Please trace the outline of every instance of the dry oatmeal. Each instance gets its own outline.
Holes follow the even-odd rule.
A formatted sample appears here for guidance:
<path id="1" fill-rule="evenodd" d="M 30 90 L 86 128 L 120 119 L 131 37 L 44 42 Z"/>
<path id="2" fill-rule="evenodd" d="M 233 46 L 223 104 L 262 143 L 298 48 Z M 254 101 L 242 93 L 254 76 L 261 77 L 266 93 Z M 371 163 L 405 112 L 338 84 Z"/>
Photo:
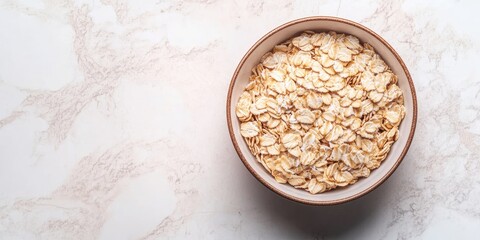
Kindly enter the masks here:
<path id="1" fill-rule="evenodd" d="M 317 33 L 308 31 L 300 35 L 274 47 L 272 51 L 265 54 L 258 65 L 252 71 L 250 81 L 237 103 L 236 114 L 241 123 L 240 130 L 251 152 L 270 174 L 280 183 L 286 183 L 314 194 L 353 184 L 361 177 L 368 177 L 371 170 L 378 168 L 387 155 L 392 145 L 398 138 L 398 127 L 405 115 L 403 94 L 397 84 L 397 77 L 368 43 L 362 45 L 356 37 L 332 32 Z"/>

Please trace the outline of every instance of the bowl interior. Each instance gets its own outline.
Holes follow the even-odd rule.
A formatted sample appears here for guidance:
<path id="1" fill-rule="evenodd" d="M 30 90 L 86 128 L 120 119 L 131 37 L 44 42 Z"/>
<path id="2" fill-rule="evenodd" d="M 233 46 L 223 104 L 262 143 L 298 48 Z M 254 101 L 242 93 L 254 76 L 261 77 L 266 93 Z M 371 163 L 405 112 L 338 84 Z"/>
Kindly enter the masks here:
<path id="1" fill-rule="evenodd" d="M 400 162 L 407 150 L 413 135 L 416 118 L 416 104 L 413 86 L 409 79 L 408 70 L 404 69 L 403 64 L 387 46 L 367 29 L 348 21 L 339 21 L 335 19 L 325 19 L 311 18 L 296 21 L 274 30 L 258 42 L 256 47 L 250 50 L 237 70 L 231 91 L 230 105 L 226 107 L 231 120 L 230 131 L 237 151 L 249 170 L 266 185 L 276 192 L 290 199 L 311 204 L 333 204 L 351 200 L 372 190 L 391 174 Z M 363 42 L 369 43 L 391 68 L 398 77 L 398 83 L 404 94 L 406 110 L 406 115 L 400 126 L 399 138 L 393 145 L 389 154 L 379 168 L 373 171 L 369 177 L 360 179 L 357 183 L 349 186 L 320 194 L 313 195 L 303 190 L 294 188 L 287 184 L 277 183 L 274 179 L 255 158 L 250 152 L 240 133 L 238 120 L 235 114 L 235 106 L 248 81 L 251 70 L 259 61 L 262 56 L 276 45 L 306 30 L 321 31 L 334 31 L 353 35 L 357 37 Z"/>

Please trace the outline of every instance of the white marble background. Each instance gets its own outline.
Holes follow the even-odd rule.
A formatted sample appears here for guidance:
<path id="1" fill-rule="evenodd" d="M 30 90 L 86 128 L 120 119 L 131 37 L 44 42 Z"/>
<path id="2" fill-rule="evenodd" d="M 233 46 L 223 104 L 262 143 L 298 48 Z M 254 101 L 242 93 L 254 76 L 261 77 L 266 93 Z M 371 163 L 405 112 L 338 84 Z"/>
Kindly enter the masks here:
<path id="1" fill-rule="evenodd" d="M 477 239 L 480 223 L 480 70 L 478 57 L 480 53 L 479 1 L 389 1 L 373 0 L 351 1 L 257 1 L 189 0 L 183 1 L 153 0 L 149 1 L 101 0 L 68 1 L 62 0 L 0 0 L 0 239 L 455 239 Z M 417 88 L 419 113 L 416 135 L 406 159 L 390 179 L 374 192 L 354 202 L 332 207 L 311 207 L 284 200 L 268 190 L 254 179 L 239 160 L 230 142 L 225 120 L 225 99 L 230 78 L 241 57 L 256 40 L 271 29 L 289 20 L 312 15 L 334 15 L 357 21 L 379 33 L 394 46 L 407 63 Z"/>

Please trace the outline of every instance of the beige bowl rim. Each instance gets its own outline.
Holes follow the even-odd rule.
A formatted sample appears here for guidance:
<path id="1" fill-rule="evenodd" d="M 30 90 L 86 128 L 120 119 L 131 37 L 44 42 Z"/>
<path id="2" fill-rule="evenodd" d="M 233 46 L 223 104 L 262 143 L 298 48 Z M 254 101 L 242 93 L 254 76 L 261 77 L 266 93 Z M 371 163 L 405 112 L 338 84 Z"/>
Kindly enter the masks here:
<path id="1" fill-rule="evenodd" d="M 403 160 L 410 146 L 414 136 L 417 119 L 417 100 L 414 85 L 410 74 L 403 60 L 390 44 L 376 33 L 370 29 L 360 24 L 353 21 L 341 18 L 328 16 L 311 16 L 313 17 L 300 18 L 286 23 L 272 30 L 266 34 L 255 43 L 242 58 L 233 75 L 229 86 L 226 105 L 227 123 L 230 137 L 236 151 L 244 165 L 254 177 L 269 189 L 277 194 L 290 200 L 310 205 L 334 205 L 354 200 L 359 198 L 374 190 L 389 178 Z M 280 191 L 274 186 L 265 181 L 261 176 L 257 174 L 247 161 L 236 140 L 232 123 L 233 119 L 231 115 L 232 99 L 232 93 L 237 77 L 245 62 L 249 57 L 253 51 L 267 39 L 274 34 L 289 26 L 304 22 L 313 21 L 320 21 L 318 20 L 334 21 L 346 24 L 364 30 L 376 38 L 391 51 L 401 66 L 407 77 L 408 83 L 410 86 L 413 102 L 413 115 L 412 124 L 406 145 L 404 147 L 400 155 L 391 169 L 379 180 L 363 191 L 351 196 L 345 198 L 328 201 L 313 201 L 300 198 Z"/>

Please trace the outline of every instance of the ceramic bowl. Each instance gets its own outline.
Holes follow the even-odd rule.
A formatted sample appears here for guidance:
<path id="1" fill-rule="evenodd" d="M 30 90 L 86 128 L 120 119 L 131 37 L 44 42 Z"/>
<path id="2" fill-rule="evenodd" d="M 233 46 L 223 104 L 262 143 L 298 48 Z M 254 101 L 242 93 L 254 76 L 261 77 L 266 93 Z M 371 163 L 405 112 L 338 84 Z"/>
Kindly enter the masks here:
<path id="1" fill-rule="evenodd" d="M 313 205 L 330 205 L 342 203 L 356 199 L 372 191 L 386 180 L 396 169 L 405 157 L 413 138 L 417 119 L 417 103 L 414 85 L 406 65 L 392 46 L 376 33 L 364 26 L 349 20 L 333 17 L 324 17 L 320 16 L 304 18 L 292 21 L 275 28 L 260 39 L 252 46 L 241 60 L 233 75 L 228 91 L 226 111 L 227 111 L 227 123 L 232 142 L 241 160 L 251 174 L 268 188 L 278 194 L 290 200 Z M 306 30 L 319 31 L 332 31 L 354 35 L 359 38 L 361 42 L 369 43 L 384 60 L 398 77 L 398 84 L 404 95 L 406 111 L 406 115 L 399 128 L 399 138 L 393 145 L 387 157 L 378 169 L 372 171 L 369 177 L 361 179 L 353 185 L 314 195 L 302 189 L 297 189 L 287 184 L 278 183 L 274 179 L 255 158 L 250 152 L 240 133 L 239 122 L 235 114 L 235 106 L 241 94 L 248 82 L 251 70 L 259 61 L 262 56 L 276 45 L 301 33 Z"/>

